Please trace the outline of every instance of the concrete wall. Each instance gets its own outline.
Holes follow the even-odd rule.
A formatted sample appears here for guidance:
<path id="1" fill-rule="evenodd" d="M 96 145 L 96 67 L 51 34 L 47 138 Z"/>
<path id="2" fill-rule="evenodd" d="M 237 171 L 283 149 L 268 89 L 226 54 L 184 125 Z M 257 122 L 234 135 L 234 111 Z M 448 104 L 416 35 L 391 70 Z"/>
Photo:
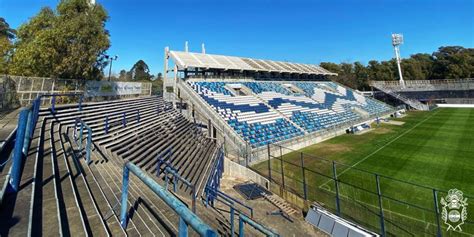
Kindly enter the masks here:
<path id="1" fill-rule="evenodd" d="M 231 159 L 225 158 L 224 161 L 224 175 L 227 176 L 243 179 L 252 181 L 268 189 L 269 187 L 269 180 L 254 171 L 253 171 L 248 168 L 230 160 Z"/>

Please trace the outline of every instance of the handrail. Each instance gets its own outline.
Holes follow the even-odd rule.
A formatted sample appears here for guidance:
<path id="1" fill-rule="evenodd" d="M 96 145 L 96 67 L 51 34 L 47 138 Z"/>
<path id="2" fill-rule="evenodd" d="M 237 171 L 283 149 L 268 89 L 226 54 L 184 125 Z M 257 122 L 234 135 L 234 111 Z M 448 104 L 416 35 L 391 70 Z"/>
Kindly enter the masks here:
<path id="1" fill-rule="evenodd" d="M 184 183 L 187 187 L 191 188 L 192 196 L 192 209 L 193 213 L 196 213 L 196 193 L 195 186 L 190 182 L 181 176 L 175 169 L 170 166 L 166 166 L 165 169 L 166 175 L 165 173 L 166 190 L 168 189 L 168 185 L 169 181 L 168 174 L 171 174 L 173 177 L 173 192 L 177 193 L 176 192 L 176 187 L 178 183 L 178 180 Z"/>
<path id="2" fill-rule="evenodd" d="M 265 235 L 270 237 L 275 237 L 280 236 L 269 229 L 258 223 L 254 221 L 248 217 L 242 214 L 240 214 L 239 217 L 239 236 L 242 237 L 245 235 L 244 232 L 245 223 L 249 224 L 251 226 Z"/>
<path id="3" fill-rule="evenodd" d="M 250 215 L 252 219 L 253 217 L 253 208 L 234 198 L 218 190 L 207 189 L 208 192 L 212 192 L 213 193 L 219 197 L 223 198 L 224 200 L 232 205 L 235 203 L 236 203 L 244 207 L 250 211 Z"/>
<path id="4" fill-rule="evenodd" d="M 179 236 L 188 236 L 188 225 L 190 225 L 196 232 L 202 236 L 217 236 L 217 232 L 205 223 L 195 214 L 191 211 L 179 200 L 167 191 L 143 171 L 137 166 L 130 162 L 125 162 L 123 169 L 123 181 L 122 185 L 121 208 L 120 221 L 121 219 L 121 225 L 125 230 L 128 220 L 127 209 L 128 201 L 128 197 L 129 175 L 130 171 L 134 174 L 147 186 L 156 194 L 170 207 L 178 214 L 180 219 L 179 224 Z"/>
<path id="5" fill-rule="evenodd" d="M 213 196 L 214 194 L 209 195 L 208 189 L 211 190 L 217 191 L 219 189 L 220 183 L 220 179 L 224 170 L 224 155 L 222 149 L 222 144 L 220 148 L 218 148 L 217 157 L 212 167 L 211 172 L 206 183 L 205 189 L 206 193 L 206 205 L 210 200 L 212 204 L 215 197 Z"/>
<path id="6" fill-rule="evenodd" d="M 56 112 L 55 108 L 56 104 L 56 97 L 59 96 L 63 96 L 74 97 L 80 95 L 79 100 L 78 107 L 79 105 L 79 111 L 82 111 L 82 104 L 84 97 L 83 93 L 64 93 L 60 94 L 45 94 L 38 96 L 41 97 L 52 97 L 51 106 L 51 111 L 54 115 Z"/>
<path id="7" fill-rule="evenodd" d="M 74 130 L 74 139 L 77 145 L 77 126 L 78 122 L 80 125 L 79 134 L 79 139 L 78 137 L 79 143 L 79 148 L 82 152 L 83 128 L 87 129 L 87 134 L 88 132 L 86 147 L 85 146 L 86 152 L 86 157 L 85 157 L 87 164 L 90 164 L 91 160 L 90 158 L 91 154 L 92 138 L 92 130 L 82 119 L 78 118 L 75 119 Z"/>
<path id="8" fill-rule="evenodd" d="M 18 191 L 21 175 L 20 175 L 23 157 L 27 156 L 31 141 L 32 140 L 37 121 L 39 117 L 39 112 L 41 104 L 41 97 L 47 97 L 51 96 L 54 98 L 57 96 L 64 96 L 79 95 L 77 94 L 45 94 L 37 96 L 33 101 L 32 104 L 23 108 L 20 112 L 17 125 L 15 143 L 13 150 L 13 154 L 12 165 L 7 187 L 4 187 L 7 192 L 12 192 L 16 193 Z M 52 108 L 54 114 L 54 105 L 53 103 Z M 79 108 L 81 109 L 81 104 L 79 104 Z"/>

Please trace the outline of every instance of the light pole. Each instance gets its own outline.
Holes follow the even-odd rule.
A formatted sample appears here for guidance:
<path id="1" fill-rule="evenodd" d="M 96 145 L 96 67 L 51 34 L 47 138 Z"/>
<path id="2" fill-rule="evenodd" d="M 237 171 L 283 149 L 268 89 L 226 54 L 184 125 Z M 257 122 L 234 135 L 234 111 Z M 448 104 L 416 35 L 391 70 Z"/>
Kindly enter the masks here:
<path id="1" fill-rule="evenodd" d="M 392 34 L 392 44 L 394 48 L 398 69 L 400 80 L 400 85 L 403 89 L 405 86 L 405 85 L 402 74 L 401 65 L 400 49 L 399 48 L 400 45 L 403 44 L 403 35 L 401 34 Z"/>
<path id="2" fill-rule="evenodd" d="M 110 81 L 111 76 L 111 72 L 112 66 L 113 61 L 118 59 L 118 56 L 117 55 L 113 56 L 105 55 L 105 58 L 109 60 L 110 60 L 110 64 L 109 71 L 108 81 Z"/>

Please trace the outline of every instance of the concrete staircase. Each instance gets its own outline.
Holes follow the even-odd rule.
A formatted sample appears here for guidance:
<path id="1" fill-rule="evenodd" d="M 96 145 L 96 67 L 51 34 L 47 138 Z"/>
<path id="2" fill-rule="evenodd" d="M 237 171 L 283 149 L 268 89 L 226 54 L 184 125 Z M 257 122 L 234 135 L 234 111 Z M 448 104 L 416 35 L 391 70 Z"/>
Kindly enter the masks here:
<path id="1" fill-rule="evenodd" d="M 0 236 L 46 235 L 51 236 L 63 235 L 122 236 L 126 235 L 167 236 L 177 236 L 179 219 L 176 213 L 169 207 L 145 185 L 135 177 L 130 176 L 129 199 L 129 223 L 126 229 L 121 228 L 119 218 L 123 163 L 128 160 L 138 165 L 159 183 L 164 186 L 163 175 L 157 177 L 156 168 L 163 169 L 164 165 L 157 167 L 156 157 L 171 147 L 174 152 L 165 160 L 176 169 L 181 176 L 197 187 L 199 195 L 202 191 L 217 153 L 218 145 L 216 141 L 207 137 L 192 123 L 187 120 L 161 98 L 149 97 L 143 98 L 84 104 L 81 112 L 75 104 L 55 108 L 57 113 L 53 114 L 47 109 L 42 109 L 27 156 L 23 163 L 20 190 L 17 194 L 7 194 L 0 208 Z M 91 157 L 92 162 L 88 164 L 84 158 L 85 152 L 79 149 L 73 137 L 75 118 L 80 118 L 91 127 L 94 147 Z M 230 235 L 230 220 L 217 210 L 206 208 L 197 201 L 197 214 L 222 235 Z M 181 185 L 174 195 L 190 206 L 191 202 L 190 189 Z M 107 133 L 104 128 L 106 117 L 110 125 Z M 190 228 L 190 235 L 197 235 Z M 122 122 L 125 117 L 126 123 L 125 127 Z"/>

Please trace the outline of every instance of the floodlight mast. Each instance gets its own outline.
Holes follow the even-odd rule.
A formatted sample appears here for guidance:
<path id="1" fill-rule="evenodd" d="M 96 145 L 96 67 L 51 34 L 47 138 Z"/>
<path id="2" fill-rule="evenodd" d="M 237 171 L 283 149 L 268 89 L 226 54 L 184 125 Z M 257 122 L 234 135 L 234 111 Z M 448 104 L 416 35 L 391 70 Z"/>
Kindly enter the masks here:
<path id="1" fill-rule="evenodd" d="M 405 86 L 405 85 L 402 74 L 401 65 L 400 49 L 399 48 L 400 45 L 403 44 L 403 35 L 401 34 L 392 34 L 392 44 L 394 48 L 398 69 L 400 80 L 400 85 L 403 89 Z"/>

